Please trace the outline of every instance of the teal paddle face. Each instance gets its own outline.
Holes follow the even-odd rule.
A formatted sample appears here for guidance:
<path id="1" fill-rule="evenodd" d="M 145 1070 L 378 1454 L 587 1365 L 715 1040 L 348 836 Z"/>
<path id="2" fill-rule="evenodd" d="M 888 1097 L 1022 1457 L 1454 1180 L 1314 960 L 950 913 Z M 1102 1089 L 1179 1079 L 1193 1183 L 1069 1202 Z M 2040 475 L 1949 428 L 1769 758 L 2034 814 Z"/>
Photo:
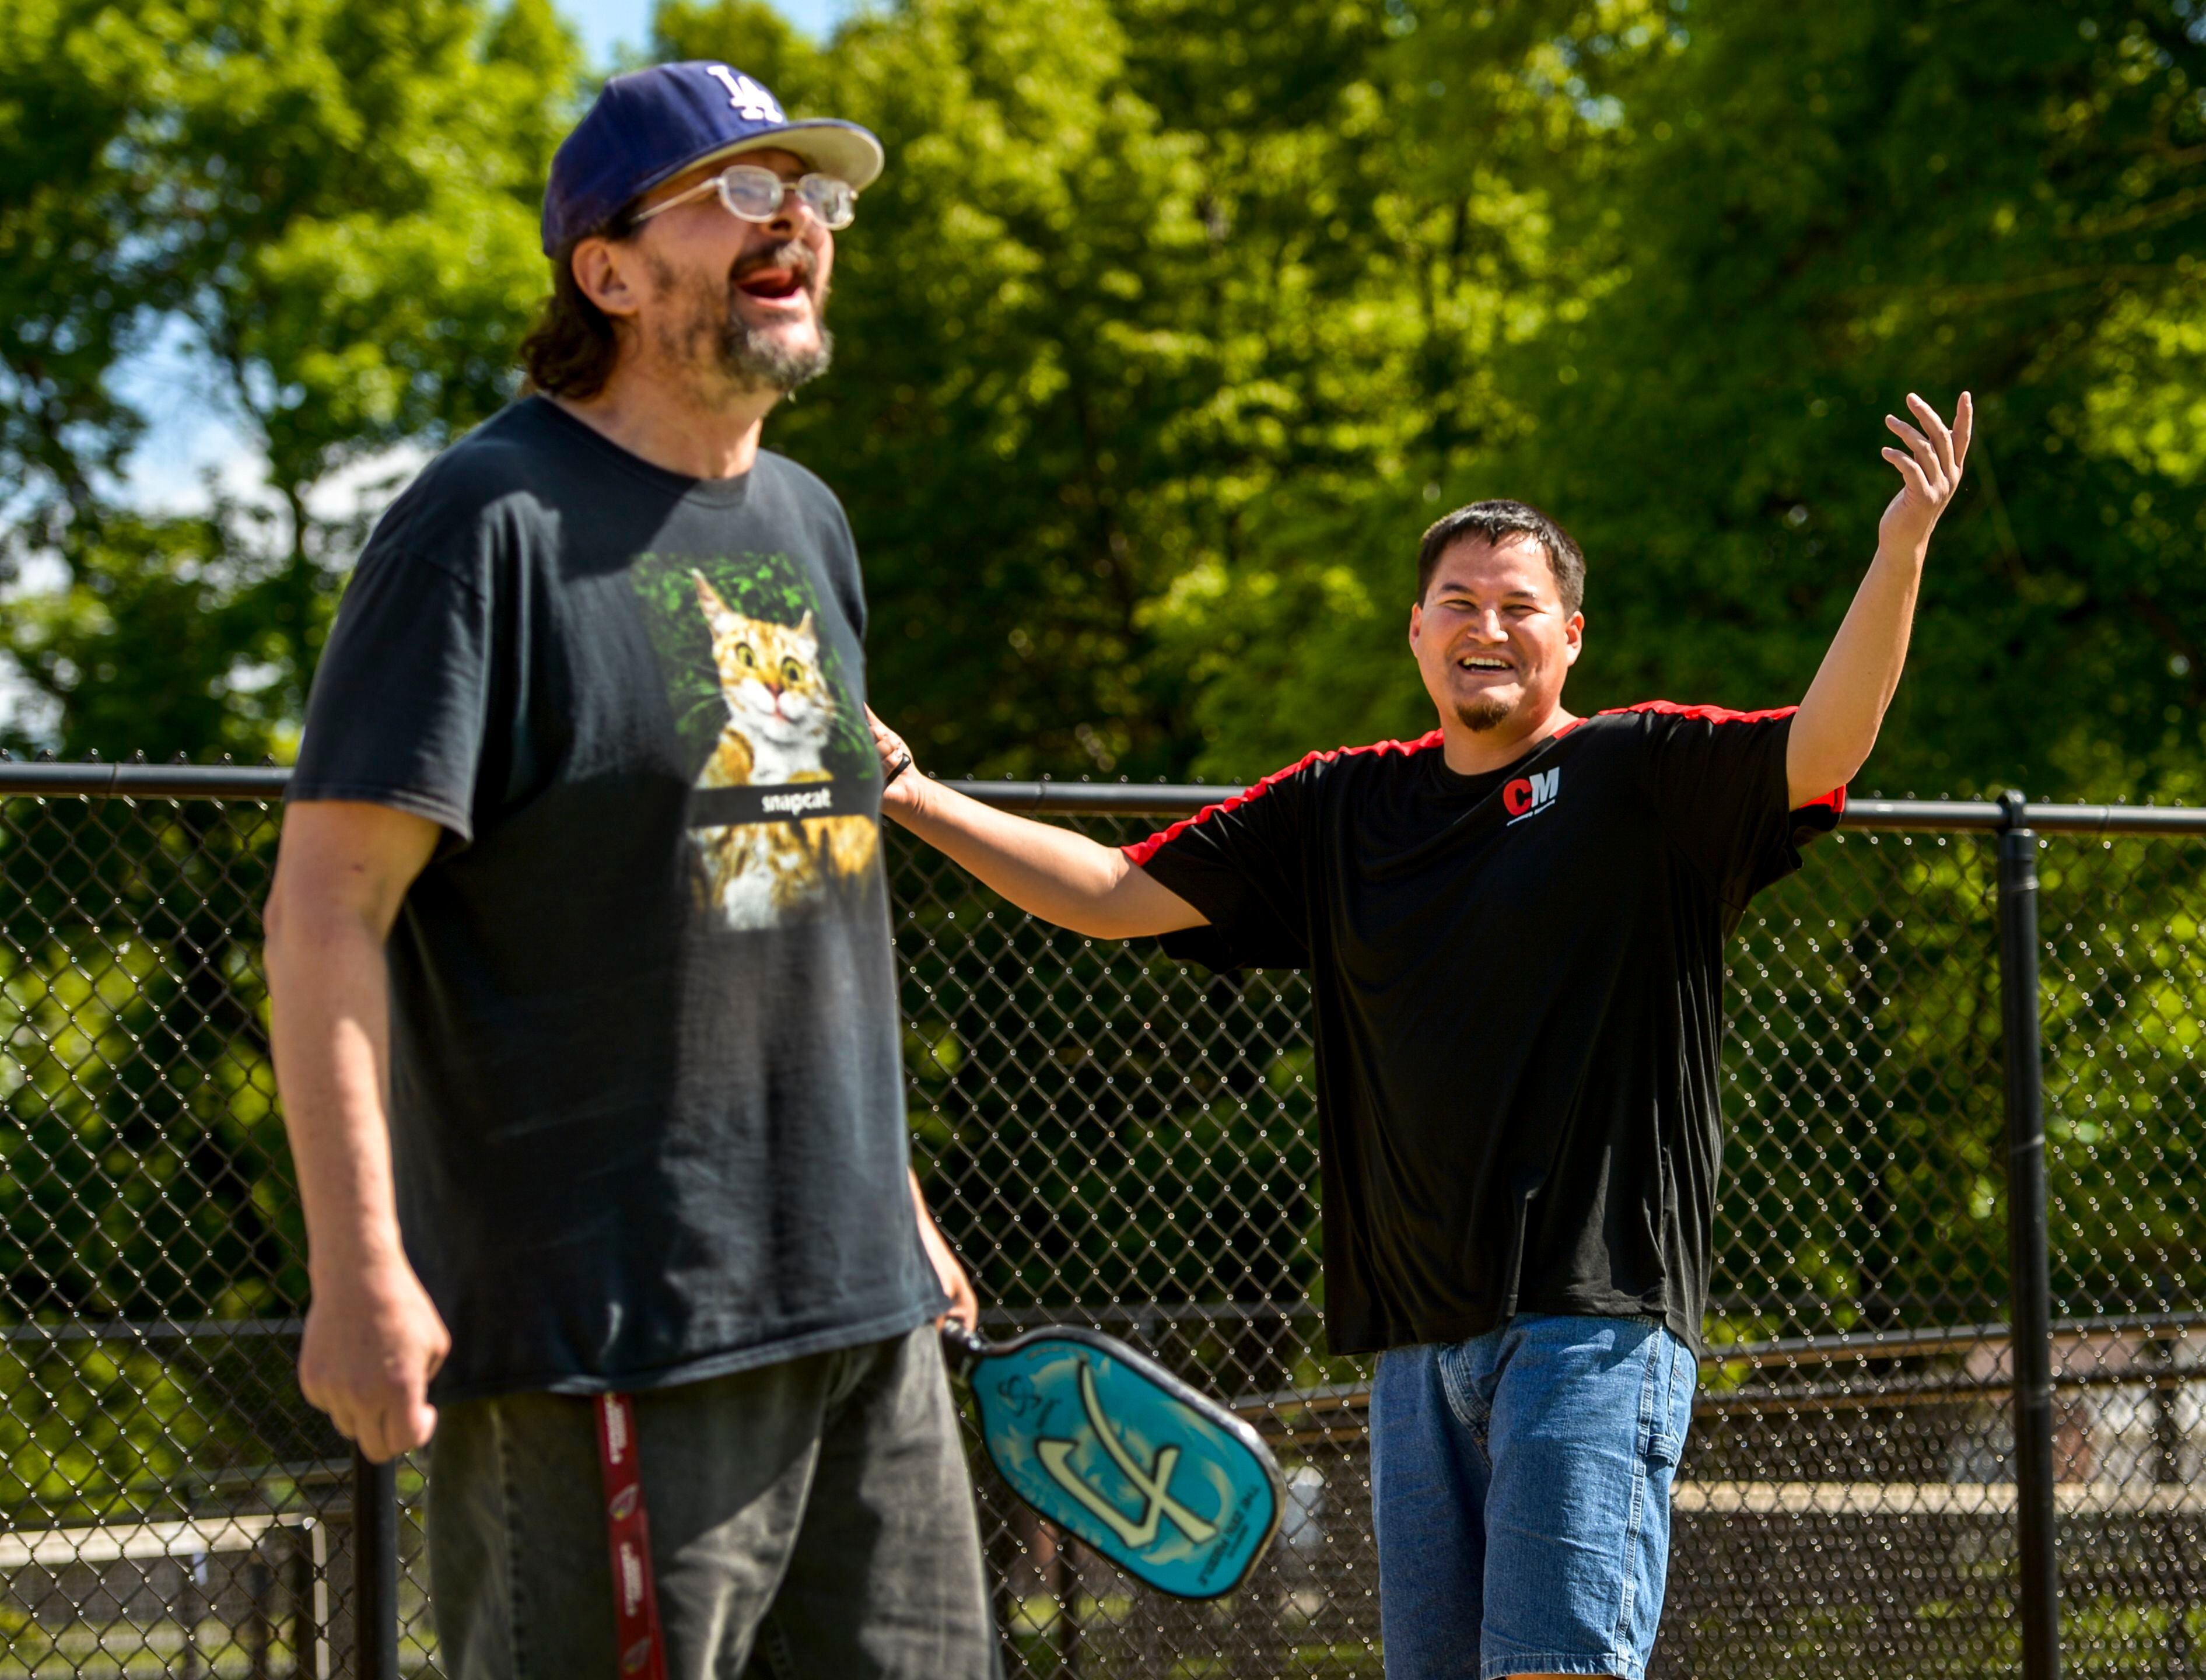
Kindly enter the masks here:
<path id="1" fill-rule="evenodd" d="M 1027 1504 L 1142 1582 L 1178 1597 L 1207 1600 L 1230 1591 L 1244 1578 L 1278 1527 L 1282 1509 L 1280 1477 L 1272 1456 L 1255 1431 L 1136 1353 L 1100 1335 L 1070 1330 L 1038 1331 L 986 1352 L 969 1371 L 987 1447 L 999 1472 Z"/>

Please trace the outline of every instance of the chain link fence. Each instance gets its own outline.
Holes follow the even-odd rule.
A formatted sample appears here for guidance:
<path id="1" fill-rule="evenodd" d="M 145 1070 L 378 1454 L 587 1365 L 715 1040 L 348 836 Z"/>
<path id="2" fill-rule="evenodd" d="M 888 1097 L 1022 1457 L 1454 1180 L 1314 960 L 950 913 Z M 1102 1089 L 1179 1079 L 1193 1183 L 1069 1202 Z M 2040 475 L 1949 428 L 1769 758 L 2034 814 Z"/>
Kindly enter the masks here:
<path id="1" fill-rule="evenodd" d="M 1674 1562 L 1658 1667 L 1664 1676 L 2005 1675 L 2022 1661 L 2034 1486 L 2014 1421 L 2034 1348 L 2045 1368 L 2061 1653 L 2076 1673 L 2177 1677 L 2206 1671 L 2206 1230 L 2197 1143 L 2206 1087 L 2206 814 L 2031 807 L 2032 840 L 1992 806 L 1860 803 L 1796 877 L 1758 899 L 1732 950 L 1727 1159 L 1699 1416 L 1676 1495 Z M 282 771 L 146 766 L 0 765 L 0 1099 L 6 1105 L 0 1341 L 0 1676 L 434 1673 L 416 1465 L 366 1478 L 292 1378 L 305 1286 L 303 1242 L 268 1062 L 258 916 L 273 856 Z M 1292 1506 L 1270 1557 L 1230 1599 L 1185 1606 L 1142 1590 L 1028 1515 L 982 1468 L 975 1478 L 1011 1671 L 1037 1677 L 1379 1677 L 1382 1668 L 1367 1474 L 1367 1363 L 1324 1351 L 1308 983 L 1293 971 L 1218 979 L 1159 952 L 1043 928 L 899 835 L 891 847 L 913 1134 L 929 1198 L 976 1278 L 993 1337 L 1051 1321 L 1104 1327 L 1239 1407 L 1279 1452 Z M 2000 845 L 2037 858 L 2050 1323 L 2015 1339 L 1999 882 Z M 1118 840 L 1199 801 L 1198 790 L 1025 786 L 975 789 Z"/>

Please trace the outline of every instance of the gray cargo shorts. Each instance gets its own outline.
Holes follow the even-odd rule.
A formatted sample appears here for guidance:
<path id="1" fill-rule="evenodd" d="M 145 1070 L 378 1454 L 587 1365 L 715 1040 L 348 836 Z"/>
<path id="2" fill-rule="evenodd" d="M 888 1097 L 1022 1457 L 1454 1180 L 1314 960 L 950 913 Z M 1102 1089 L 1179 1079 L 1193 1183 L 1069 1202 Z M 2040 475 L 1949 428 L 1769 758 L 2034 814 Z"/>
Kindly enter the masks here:
<path id="1" fill-rule="evenodd" d="M 936 1332 L 924 1326 L 905 1337 L 634 1395 L 643 1485 L 670 1680 L 993 1680 L 1001 1673 L 969 1476 Z M 432 1600 L 444 1672 L 456 1680 L 616 1680 L 616 1625 L 593 1404 L 588 1398 L 528 1392 L 444 1406 L 432 1447 L 428 1534 Z"/>

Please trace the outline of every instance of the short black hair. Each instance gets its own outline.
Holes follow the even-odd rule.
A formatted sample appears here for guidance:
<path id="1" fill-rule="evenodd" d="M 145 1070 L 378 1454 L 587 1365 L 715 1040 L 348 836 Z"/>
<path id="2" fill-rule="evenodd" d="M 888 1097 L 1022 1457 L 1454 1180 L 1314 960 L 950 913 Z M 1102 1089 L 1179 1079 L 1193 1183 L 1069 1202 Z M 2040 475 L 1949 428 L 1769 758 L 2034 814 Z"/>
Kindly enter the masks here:
<path id="1" fill-rule="evenodd" d="M 1475 536 L 1495 545 L 1511 535 L 1528 535 L 1539 543 L 1546 552 L 1566 614 L 1577 614 L 1583 606 L 1586 560 L 1577 543 L 1557 521 L 1535 506 L 1510 499 L 1488 499 L 1464 506 L 1434 521 L 1424 533 L 1418 554 L 1417 601 L 1422 604 L 1442 556 L 1456 542 Z"/>

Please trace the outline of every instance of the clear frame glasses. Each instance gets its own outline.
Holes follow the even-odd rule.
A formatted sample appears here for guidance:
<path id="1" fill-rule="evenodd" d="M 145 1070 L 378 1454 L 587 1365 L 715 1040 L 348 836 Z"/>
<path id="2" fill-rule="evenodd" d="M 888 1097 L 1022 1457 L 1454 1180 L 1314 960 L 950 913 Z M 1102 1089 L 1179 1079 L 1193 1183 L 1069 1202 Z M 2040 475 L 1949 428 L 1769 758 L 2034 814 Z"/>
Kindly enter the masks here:
<path id="1" fill-rule="evenodd" d="M 824 227 L 834 231 L 848 227 L 854 219 L 857 190 L 838 177 L 814 172 L 790 182 L 763 165 L 737 163 L 690 188 L 642 211 L 635 219 L 637 223 L 716 191 L 725 210 L 740 219 L 759 224 L 772 220 L 780 212 L 786 196 L 793 193 Z"/>

